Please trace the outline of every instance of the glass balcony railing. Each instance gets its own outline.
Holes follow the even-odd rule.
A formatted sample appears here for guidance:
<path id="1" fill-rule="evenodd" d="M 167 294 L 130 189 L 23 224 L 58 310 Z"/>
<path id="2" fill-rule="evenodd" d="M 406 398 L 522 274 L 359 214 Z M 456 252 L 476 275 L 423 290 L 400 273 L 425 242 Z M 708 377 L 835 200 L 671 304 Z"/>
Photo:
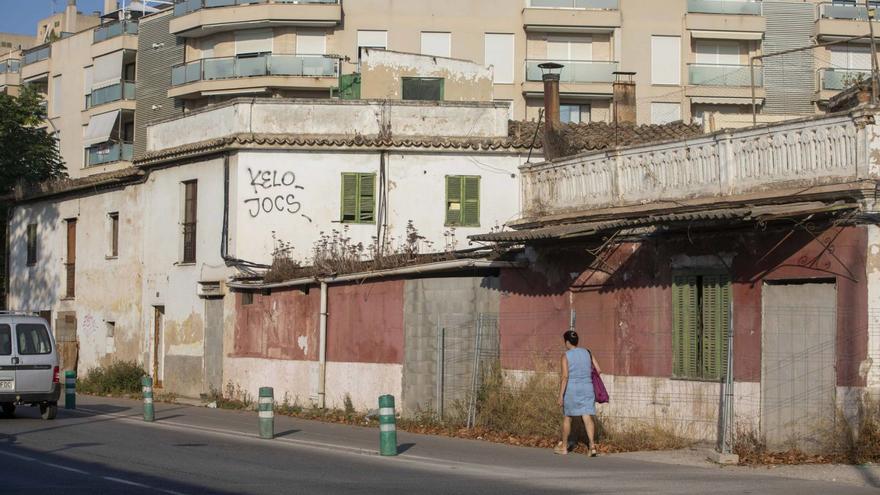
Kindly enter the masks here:
<path id="1" fill-rule="evenodd" d="M 0 74 L 11 73 L 15 73 L 19 72 L 20 66 L 20 61 L 16 59 L 8 59 L 0 62 Z"/>
<path id="2" fill-rule="evenodd" d="M 41 47 L 36 48 L 23 53 L 22 61 L 22 65 L 27 65 L 35 63 L 44 60 L 48 59 L 51 55 L 51 45 L 46 45 Z"/>
<path id="3" fill-rule="evenodd" d="M 86 166 L 92 166 L 121 161 L 131 161 L 133 156 L 133 144 L 129 142 L 109 142 L 87 148 L 87 161 Z"/>
<path id="4" fill-rule="evenodd" d="M 687 13 L 701 13 L 718 14 L 741 15 L 762 15 L 762 4 L 760 1 L 748 0 L 688 0 L 687 9 Z"/>
<path id="5" fill-rule="evenodd" d="M 619 0 L 529 0 L 529 7 L 538 8 L 562 8 L 585 9 L 619 10 Z"/>
<path id="6" fill-rule="evenodd" d="M 91 94 L 86 96 L 86 108 L 92 108 L 107 103 L 123 100 L 135 100 L 135 82 L 126 81 L 121 83 L 94 90 Z"/>
<path id="7" fill-rule="evenodd" d="M 618 62 L 614 61 L 580 61 L 558 60 L 526 60 L 526 81 L 542 81 L 542 70 L 538 65 L 549 62 L 555 62 L 564 65 L 560 72 L 560 83 L 610 83 L 614 81 L 614 77 L 613 72 L 617 71 L 618 66 Z"/>
<path id="8" fill-rule="evenodd" d="M 175 86 L 203 80 L 216 80 L 262 76 L 336 77 L 338 73 L 338 63 L 336 59 L 328 58 L 321 55 L 279 55 L 266 54 L 254 57 L 228 57 L 203 59 L 172 67 L 172 85 Z"/>
<path id="9" fill-rule="evenodd" d="M 138 23 L 135 21 L 117 21 L 102 25 L 95 29 L 94 34 L 93 42 L 96 43 L 122 35 L 138 35 Z"/>
<path id="10" fill-rule="evenodd" d="M 689 64 L 689 82 L 691 85 L 704 86 L 728 86 L 751 87 L 750 67 L 746 65 L 704 64 Z M 760 66 L 754 67 L 754 83 L 756 87 L 763 87 L 763 72 Z"/>
<path id="11" fill-rule="evenodd" d="M 327 4 L 336 5 L 340 0 L 243 0 L 179 0 L 175 3 L 173 16 L 181 16 L 206 8 L 226 7 L 228 6 L 258 4 L 272 3 L 285 4 Z"/>
<path id="12" fill-rule="evenodd" d="M 849 3 L 839 2 L 825 3 L 819 4 L 819 17 L 822 19 L 836 19 L 849 20 L 868 21 L 868 10 L 861 0 L 858 3 L 854 2 Z M 880 2 L 870 2 L 871 8 L 880 8 Z"/>
<path id="13" fill-rule="evenodd" d="M 870 79 L 871 70 L 853 69 L 827 68 L 825 69 L 820 69 L 819 73 L 820 88 L 823 90 L 832 90 L 837 91 L 845 89 L 856 84 L 861 81 Z"/>

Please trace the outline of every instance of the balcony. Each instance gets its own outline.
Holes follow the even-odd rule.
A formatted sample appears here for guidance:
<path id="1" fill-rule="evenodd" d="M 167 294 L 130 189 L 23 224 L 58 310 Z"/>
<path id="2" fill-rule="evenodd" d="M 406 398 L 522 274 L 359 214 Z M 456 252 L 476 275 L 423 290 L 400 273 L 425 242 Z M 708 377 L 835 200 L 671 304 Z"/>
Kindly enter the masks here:
<path id="1" fill-rule="evenodd" d="M 524 93 L 536 95 L 543 94 L 542 71 L 538 65 L 549 62 L 555 62 L 564 66 L 560 72 L 560 92 L 564 94 L 593 94 L 610 95 L 612 91 L 612 84 L 614 80 L 614 72 L 618 70 L 618 61 L 587 61 L 553 60 L 540 59 L 542 60 L 527 60 L 525 69 L 526 73 L 524 89 Z"/>
<path id="2" fill-rule="evenodd" d="M 702 38 L 750 40 L 761 40 L 766 29 L 766 18 L 762 16 L 762 2 L 725 0 L 689 0 L 685 17 L 686 27 L 691 33 L 691 37 Z"/>
<path id="3" fill-rule="evenodd" d="M 105 104 L 122 100 L 135 100 L 135 83 L 130 81 L 126 81 L 121 83 L 94 90 L 90 95 L 86 95 L 86 108 L 89 109 Z"/>
<path id="4" fill-rule="evenodd" d="M 689 84 L 697 86 L 718 86 L 751 87 L 752 81 L 748 65 L 695 64 L 689 64 Z M 756 87 L 763 87 L 763 72 L 761 66 L 756 66 L 754 73 L 754 83 Z"/>
<path id="5" fill-rule="evenodd" d="M 203 59 L 172 67 L 172 88 L 169 92 L 168 97 L 197 96 L 203 92 L 218 91 L 232 91 L 259 88 L 328 89 L 335 84 L 338 76 L 338 60 L 320 55 L 305 56 L 301 55 L 281 55 L 266 54 L 254 57 L 227 57 Z"/>
<path id="6" fill-rule="evenodd" d="M 133 21 L 118 21 L 106 24 L 100 26 L 94 30 L 93 43 L 98 43 L 113 38 L 124 35 L 138 35 L 138 23 Z"/>
<path id="7" fill-rule="evenodd" d="M 16 59 L 9 59 L 0 61 L 0 74 L 14 73 L 18 73 L 21 65 L 20 60 Z"/>
<path id="8" fill-rule="evenodd" d="M 742 0 L 688 0 L 687 9 L 688 13 L 716 14 L 733 15 L 751 15 L 758 16 L 762 15 L 762 2 L 758 1 Z"/>
<path id="9" fill-rule="evenodd" d="M 339 0 L 179 0 L 175 5 L 169 28 L 172 34 L 185 37 L 199 37 L 221 32 L 231 31 L 244 28 L 249 29 L 263 28 L 280 25 L 295 26 L 330 27 L 338 25 L 342 22 L 342 10 Z"/>
<path id="10" fill-rule="evenodd" d="M 625 207 L 647 211 L 686 201 L 732 201 L 736 197 L 748 197 L 754 200 L 757 195 L 788 197 L 792 187 L 801 191 L 833 184 L 846 185 L 860 179 L 877 179 L 871 165 L 872 156 L 861 151 L 858 143 L 868 143 L 872 147 L 876 145 L 878 129 L 866 115 L 855 114 L 808 119 L 667 143 L 641 145 L 613 151 L 596 152 L 559 161 L 527 165 L 522 170 L 522 195 L 524 199 L 525 223 L 540 217 L 601 215 L 607 209 Z"/>
<path id="11" fill-rule="evenodd" d="M 814 34 L 819 37 L 826 38 L 855 37 L 859 36 L 870 37 L 870 30 L 867 23 L 869 13 L 863 2 L 859 1 L 858 4 L 854 3 L 849 4 L 843 3 L 821 3 L 817 6 L 818 14 Z M 880 8 L 880 2 L 871 4 L 875 8 Z M 880 26 L 875 25 L 876 31 Z M 879 31 L 875 36 L 880 35 Z"/>
<path id="12" fill-rule="evenodd" d="M 46 45 L 29 50 L 23 52 L 22 65 L 30 65 L 50 58 L 51 54 L 51 45 Z"/>
<path id="13" fill-rule="evenodd" d="M 528 5 L 523 11 L 523 23 L 526 31 L 549 32 L 608 33 L 621 26 L 621 14 L 619 10 L 619 0 L 530 0 Z"/>
<path id="14" fill-rule="evenodd" d="M 86 167 L 102 165 L 115 162 L 124 161 L 131 162 L 133 155 L 133 144 L 129 142 L 111 142 L 87 148 L 87 156 Z"/>

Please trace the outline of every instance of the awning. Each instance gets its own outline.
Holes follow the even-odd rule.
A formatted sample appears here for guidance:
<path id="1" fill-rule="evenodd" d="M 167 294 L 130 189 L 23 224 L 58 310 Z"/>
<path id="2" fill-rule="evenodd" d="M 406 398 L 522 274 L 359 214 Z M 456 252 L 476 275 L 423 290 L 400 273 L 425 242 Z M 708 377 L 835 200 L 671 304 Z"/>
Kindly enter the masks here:
<path id="1" fill-rule="evenodd" d="M 691 37 L 697 39 L 711 39 L 734 40 L 759 40 L 763 39 L 763 33 L 759 32 L 737 31 L 691 31 Z"/>
<path id="2" fill-rule="evenodd" d="M 93 79 L 92 88 L 94 90 L 120 83 L 122 73 L 123 55 L 124 51 L 118 51 L 94 59 L 94 62 L 92 75 Z"/>
<path id="3" fill-rule="evenodd" d="M 587 237 L 604 232 L 625 229 L 633 229 L 685 222 L 692 224 L 696 222 L 713 222 L 722 221 L 726 223 L 733 221 L 767 222 L 785 218 L 800 217 L 809 215 L 856 209 L 858 205 L 841 201 L 830 203 L 816 201 L 787 204 L 743 207 L 735 207 L 656 215 L 651 215 L 592 222 L 586 222 L 557 225 L 512 231 L 490 233 L 469 236 L 470 240 L 486 242 L 525 243 L 533 241 Z"/>
<path id="4" fill-rule="evenodd" d="M 742 98 L 740 97 L 691 97 L 691 104 L 716 104 L 739 105 L 751 105 L 752 101 L 749 97 Z M 756 97 L 755 102 L 759 105 L 763 105 L 764 98 Z"/>
<path id="5" fill-rule="evenodd" d="M 83 138 L 83 143 L 85 147 L 89 147 L 101 143 L 109 141 L 121 110 L 116 110 L 110 112 L 99 114 L 91 117 Z"/>

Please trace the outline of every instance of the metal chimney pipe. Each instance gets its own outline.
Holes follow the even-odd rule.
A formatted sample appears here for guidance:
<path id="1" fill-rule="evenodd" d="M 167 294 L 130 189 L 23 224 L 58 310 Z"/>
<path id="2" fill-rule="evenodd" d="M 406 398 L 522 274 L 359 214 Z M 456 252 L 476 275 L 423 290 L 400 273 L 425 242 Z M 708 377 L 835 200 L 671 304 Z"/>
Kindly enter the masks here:
<path id="1" fill-rule="evenodd" d="M 544 72 L 542 77 L 544 88 L 544 113 L 545 119 L 544 128 L 543 151 L 545 159 L 550 161 L 561 156 L 560 141 L 558 132 L 561 126 L 560 115 L 560 96 L 559 92 L 560 78 L 559 71 L 564 67 L 560 64 L 550 62 L 538 65 Z"/>

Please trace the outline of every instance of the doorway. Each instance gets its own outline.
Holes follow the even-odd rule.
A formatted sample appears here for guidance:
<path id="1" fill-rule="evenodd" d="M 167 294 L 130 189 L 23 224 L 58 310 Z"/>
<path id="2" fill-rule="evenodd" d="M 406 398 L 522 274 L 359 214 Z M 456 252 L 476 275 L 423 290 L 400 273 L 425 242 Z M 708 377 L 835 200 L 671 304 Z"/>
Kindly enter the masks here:
<path id="1" fill-rule="evenodd" d="M 152 374 L 155 388 L 161 388 L 163 379 L 164 367 L 164 328 L 165 310 L 164 306 L 154 306 L 153 329 L 153 351 Z"/>

